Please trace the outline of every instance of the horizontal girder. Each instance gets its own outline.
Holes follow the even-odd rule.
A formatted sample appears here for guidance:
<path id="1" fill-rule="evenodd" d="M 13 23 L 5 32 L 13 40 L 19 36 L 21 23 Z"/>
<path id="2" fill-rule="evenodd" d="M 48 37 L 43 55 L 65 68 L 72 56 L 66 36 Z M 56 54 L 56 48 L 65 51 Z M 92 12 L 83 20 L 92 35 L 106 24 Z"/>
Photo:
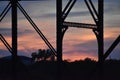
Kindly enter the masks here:
<path id="1" fill-rule="evenodd" d="M 70 22 L 63 22 L 63 26 L 71 27 L 82 28 L 95 29 L 97 29 L 97 26 L 94 24 L 90 24 L 82 23 Z"/>

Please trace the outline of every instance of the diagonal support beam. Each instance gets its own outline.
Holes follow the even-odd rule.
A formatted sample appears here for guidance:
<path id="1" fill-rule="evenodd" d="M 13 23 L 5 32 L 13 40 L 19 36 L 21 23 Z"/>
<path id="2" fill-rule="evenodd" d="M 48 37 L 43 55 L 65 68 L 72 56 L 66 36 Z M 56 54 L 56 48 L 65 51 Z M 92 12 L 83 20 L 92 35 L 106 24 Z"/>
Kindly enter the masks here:
<path id="1" fill-rule="evenodd" d="M 10 10 L 11 6 L 10 1 L 8 4 L 0 15 L 0 23 L 4 17 L 5 17 L 9 10 Z"/>
<path id="2" fill-rule="evenodd" d="M 17 1 L 18 5 L 17 3 L 19 9 L 20 9 L 25 16 L 28 20 L 30 23 L 38 33 L 45 42 L 47 45 L 51 50 L 56 57 L 56 52 L 52 45 L 50 43 L 42 33 L 36 25 L 29 16 L 18 2 Z M 1 1 L 10 1 L 8 5 L 6 6 L 4 10 L 1 14 L 0 17 L 0 22 L 2 20 L 10 9 L 12 7 L 12 14 L 13 14 L 17 15 L 16 14 L 16 10 L 18 9 L 14 9 L 17 7 L 15 6 L 14 5 L 14 1 L 12 0 L 0 0 Z M 13 36 L 14 39 L 12 40 L 16 40 L 11 42 L 14 44 L 12 46 L 15 47 L 16 46 L 17 49 L 17 45 L 14 45 L 15 44 L 18 43 L 15 41 L 17 41 L 15 37 L 18 36 L 17 35 L 16 30 L 12 30 L 13 33 L 15 33 Z M 12 15 L 12 19 L 13 23 L 12 22 L 12 27 L 15 27 L 11 29 L 15 29 L 16 26 L 17 28 L 17 21 L 16 23 L 17 19 L 15 21 L 15 18 L 18 18 L 16 17 L 13 18 L 13 15 Z M 16 0 L 19 1 L 34 1 L 32 0 Z M 12 49 L 15 50 L 15 54 L 17 52 L 16 49 Z M 42 1 L 40 0 L 33 0 L 36 1 Z M 11 5 L 12 3 L 12 6 Z M 13 8 L 13 6 L 14 6 L 14 7 Z M 15 36 L 15 35 L 16 35 L 17 36 Z"/>
<path id="3" fill-rule="evenodd" d="M 104 60 L 108 57 L 115 47 L 119 44 L 120 40 L 120 34 L 110 47 L 106 52 L 104 55 Z"/>
<path id="4" fill-rule="evenodd" d="M 46 44 L 51 50 L 54 55 L 56 56 L 56 51 L 47 39 L 43 34 L 41 31 L 33 21 L 27 13 L 22 7 L 19 3 L 17 5 L 18 7 L 24 15 L 26 18 L 30 23 L 35 30 L 43 40 Z"/>
<path id="5" fill-rule="evenodd" d="M 98 19 L 98 13 L 92 1 L 93 0 L 89 0 L 89 4 L 90 3 L 93 10 L 97 17 Z"/>
<path id="6" fill-rule="evenodd" d="M 72 0 L 69 0 L 69 1 L 62 12 L 62 14 L 64 14 L 72 2 Z"/>
<path id="7" fill-rule="evenodd" d="M 77 0 L 70 0 L 64 9 L 62 13 L 62 15 L 63 21 L 64 21 L 70 12 L 74 5 L 76 1 Z"/>
<path id="8" fill-rule="evenodd" d="M 10 45 L 9 44 L 1 34 L 0 35 L 0 39 L 2 42 L 6 47 L 12 55 L 14 54 Z"/>
<path id="9" fill-rule="evenodd" d="M 91 16 L 92 16 L 95 23 L 98 24 L 98 13 L 95 8 L 91 0 L 84 0 L 90 12 Z"/>

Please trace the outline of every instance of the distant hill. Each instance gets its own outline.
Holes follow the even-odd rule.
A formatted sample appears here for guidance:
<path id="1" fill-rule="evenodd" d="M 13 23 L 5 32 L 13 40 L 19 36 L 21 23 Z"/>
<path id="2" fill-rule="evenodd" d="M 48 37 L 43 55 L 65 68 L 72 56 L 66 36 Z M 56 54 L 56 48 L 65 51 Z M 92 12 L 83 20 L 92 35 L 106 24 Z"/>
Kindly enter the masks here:
<path id="1" fill-rule="evenodd" d="M 24 56 L 18 56 L 20 62 L 21 61 L 23 64 L 28 65 L 33 64 L 32 59 L 28 57 Z M 8 61 L 8 62 L 12 60 L 12 56 L 8 56 L 0 58 L 0 61 L 4 61 L 2 60 L 7 61 Z"/>

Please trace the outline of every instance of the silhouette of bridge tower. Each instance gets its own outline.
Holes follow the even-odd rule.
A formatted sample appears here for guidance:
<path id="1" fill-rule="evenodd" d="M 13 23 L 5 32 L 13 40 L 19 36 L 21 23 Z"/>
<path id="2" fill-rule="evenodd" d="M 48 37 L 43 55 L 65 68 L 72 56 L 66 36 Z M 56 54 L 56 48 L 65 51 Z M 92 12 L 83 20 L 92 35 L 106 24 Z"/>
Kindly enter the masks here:
<path id="1" fill-rule="evenodd" d="M 2 21 L 2 20 L 10 9 L 11 8 L 12 12 L 11 10 L 12 20 L 11 19 L 12 27 L 12 47 L 8 44 L 4 37 L 0 34 L 0 38 L 1 40 L 10 52 L 11 52 L 14 59 L 17 59 L 17 46 L 18 48 L 17 41 L 17 21 L 18 23 L 17 14 L 17 8 L 21 9 L 20 10 L 24 15 L 29 22 L 35 30 L 43 40 L 46 44 L 51 50 L 53 54 L 53 55 L 57 56 L 57 60 L 58 62 L 62 62 L 62 44 L 63 38 L 65 33 L 69 26 L 70 27 L 74 27 L 81 28 L 92 29 L 96 36 L 98 44 L 98 61 L 101 63 L 106 59 L 111 52 L 120 41 L 120 36 L 118 36 L 118 37 L 107 51 L 108 52 L 104 53 L 104 0 L 98 0 L 98 7 L 97 11 L 96 9 L 92 1 L 93 0 L 84 0 L 92 17 L 95 23 L 95 24 L 78 23 L 74 22 L 66 22 L 65 20 L 68 15 L 73 7 L 77 0 L 69 0 L 65 8 L 63 8 L 62 3 L 63 0 L 56 0 L 56 14 L 57 14 L 56 18 L 57 22 L 56 20 L 57 26 L 56 24 L 57 30 L 57 36 L 56 38 L 57 52 L 54 48 L 43 34 L 41 31 L 34 22 L 24 9 L 19 2 L 20 1 L 41 1 L 39 0 L 0 0 L 1 1 L 9 1 L 8 5 L 7 5 L 3 11 L 0 16 L 0 21 Z"/>
<path id="2" fill-rule="evenodd" d="M 74 22 L 66 22 L 65 20 L 70 12 L 72 8 L 76 2 L 78 0 L 69 0 L 66 6 L 64 7 L 66 8 L 63 8 L 62 3 L 63 0 L 57 0 L 57 4 L 56 2 L 57 6 L 57 53 L 58 61 L 62 61 L 62 43 L 63 37 L 65 33 L 69 26 L 70 27 L 74 27 L 81 28 L 92 29 L 92 30 L 96 36 L 98 44 L 98 62 L 103 63 L 104 59 L 105 60 L 115 47 L 120 41 L 120 34 L 118 37 L 113 43 L 109 49 L 107 50 L 105 54 L 104 53 L 104 0 L 98 0 L 98 7 L 97 11 L 94 5 L 92 0 L 84 0 L 85 3 L 95 23 L 95 24 L 78 23 Z"/>

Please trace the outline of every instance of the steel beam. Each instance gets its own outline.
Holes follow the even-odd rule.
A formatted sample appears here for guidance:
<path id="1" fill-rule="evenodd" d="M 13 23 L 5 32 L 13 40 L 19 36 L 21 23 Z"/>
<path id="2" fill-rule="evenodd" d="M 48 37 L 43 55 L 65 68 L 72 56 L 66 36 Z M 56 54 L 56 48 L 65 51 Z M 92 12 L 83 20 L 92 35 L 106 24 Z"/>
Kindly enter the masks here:
<path id="1" fill-rule="evenodd" d="M 11 19 L 12 23 L 12 51 L 13 49 L 12 62 L 13 62 L 12 67 L 13 73 L 12 74 L 13 80 L 17 80 L 17 65 L 18 61 L 17 50 L 18 46 L 16 45 L 18 45 L 17 40 L 17 2 L 19 1 L 15 0 L 11 0 L 10 3 L 11 1 L 11 9 L 12 19 L 11 17 L 12 21 Z"/>
<path id="2" fill-rule="evenodd" d="M 64 14 L 70 5 L 72 1 L 73 0 L 69 0 L 69 1 L 65 7 L 62 13 L 63 14 Z"/>
<path id="3" fill-rule="evenodd" d="M 57 10 L 56 14 L 57 12 L 56 19 L 57 21 L 56 22 L 57 26 L 56 24 L 57 28 L 56 27 L 57 31 L 57 38 L 56 43 L 57 41 L 56 45 L 57 43 L 57 60 L 58 62 L 62 62 L 62 46 L 63 38 L 65 33 L 68 28 L 68 26 L 64 25 L 63 26 L 64 21 L 68 15 L 74 5 L 76 1 L 77 0 L 69 0 L 69 1 L 65 7 L 63 11 L 62 10 L 62 0 L 57 0 L 56 3 L 56 12 Z"/>
<path id="4" fill-rule="evenodd" d="M 97 26 L 98 22 L 98 14 L 91 0 L 84 0 L 86 4 L 87 8 L 88 6 L 88 10 L 89 10 L 91 15 L 93 19 Z M 98 1 L 98 3 L 99 3 L 99 2 Z"/>
<path id="5" fill-rule="evenodd" d="M 98 24 L 98 58 L 99 62 L 103 62 L 104 48 L 104 14 L 103 16 L 104 12 L 104 9 L 103 0 L 98 0 L 98 21 L 99 19 Z"/>
<path id="6" fill-rule="evenodd" d="M 70 22 L 63 22 L 63 26 L 73 27 L 78 28 L 82 28 L 93 29 L 97 29 L 97 26 L 94 24 L 90 24 L 82 23 Z"/>
<path id="7" fill-rule="evenodd" d="M 55 55 L 58 55 L 55 53 L 57 53 L 55 49 L 54 48 L 43 34 L 41 31 L 34 22 L 23 8 L 19 3 L 18 1 L 17 5 L 20 10 L 29 22 L 35 30 L 43 40 L 50 49 L 52 51 L 53 55 L 57 56 Z"/>
<path id="8" fill-rule="evenodd" d="M 44 41 L 46 44 L 51 50 L 54 56 L 55 55 L 56 57 L 56 51 L 47 39 L 43 34 L 41 31 L 33 21 L 27 13 L 23 8 L 23 7 L 17 2 L 21 0 L 16 0 L 16 3 L 14 0 L 10 0 L 9 4 L 8 4 L 0 15 L 0 21 L 3 19 L 11 7 L 12 7 L 12 48 L 14 49 L 13 53 L 15 53 L 14 56 L 14 58 L 16 54 L 17 56 L 17 6 L 19 8 L 26 18 L 30 23 L 36 31 Z M 29 1 L 30 0 L 25 0 L 25 1 Z M 40 0 L 36 0 L 34 1 L 38 1 Z M 34 0 L 31 0 L 32 1 Z"/>
<path id="9" fill-rule="evenodd" d="M 115 47 L 119 44 L 120 40 L 120 34 L 110 47 L 106 52 L 104 55 L 104 60 L 108 57 Z"/>
<path id="10" fill-rule="evenodd" d="M 58 62 L 62 62 L 62 26 L 63 28 L 62 24 L 63 20 L 62 19 L 62 0 L 56 0 L 56 10 L 57 8 L 56 12 L 57 10 L 56 14 L 57 12 L 56 17 L 57 18 L 56 21 L 57 19 L 56 24 L 57 24 L 56 26 L 57 28 L 56 27 L 57 31 L 57 38 L 56 43 L 57 41 L 56 45 L 57 43 L 57 60 Z"/>
<path id="11" fill-rule="evenodd" d="M 97 17 L 98 17 L 98 13 L 92 1 L 93 0 L 89 0 L 90 3 L 93 10 Z"/>
<path id="12" fill-rule="evenodd" d="M 2 42 L 12 55 L 13 55 L 13 51 L 12 48 L 2 35 L 0 33 L 0 39 Z"/>
<path id="13" fill-rule="evenodd" d="M 18 46 L 17 41 L 17 0 L 11 0 L 11 4 L 12 12 L 11 10 L 12 14 L 11 12 L 12 16 L 12 47 L 14 55 L 12 56 L 17 57 L 17 44 Z"/>
<path id="14" fill-rule="evenodd" d="M 97 29 L 93 29 L 93 31 L 95 34 L 97 38 L 98 44 L 98 62 L 101 62 L 99 63 L 103 62 L 104 48 L 104 3 L 103 5 L 104 1 L 105 0 L 98 0 L 98 13 L 94 6 L 91 0 L 85 0 L 85 2 L 93 18 L 93 19 L 95 22 L 97 26 Z"/>
<path id="15" fill-rule="evenodd" d="M 57 0 L 56 3 L 57 14 L 56 18 L 57 16 L 57 22 L 56 20 L 57 26 L 57 41 L 56 39 L 57 43 L 57 60 L 61 62 L 62 60 L 62 42 L 64 34 L 68 28 L 69 27 L 73 27 L 84 28 L 93 29 L 94 32 L 97 38 L 98 44 L 98 58 L 99 62 L 102 62 L 105 55 L 109 55 L 111 53 L 104 55 L 104 22 L 103 18 L 104 20 L 104 14 L 103 16 L 104 12 L 104 6 L 103 4 L 104 0 L 98 0 L 98 12 L 96 9 L 93 3 L 92 4 L 92 0 L 85 0 L 85 2 L 94 20 L 96 24 L 97 25 L 92 24 L 78 23 L 70 22 L 66 22 L 64 21 L 67 16 L 71 10 L 74 5 L 76 1 L 77 0 L 69 0 L 68 4 L 66 6 L 62 12 L 62 0 Z M 4 10 L 0 16 L 0 21 L 2 20 L 7 13 L 9 11 L 10 7 L 12 7 L 12 45 L 14 56 L 17 56 L 17 2 L 20 1 L 45 1 L 43 0 L 0 0 L 1 1 L 10 1 L 10 2 Z M 23 11 L 24 9 L 21 8 L 25 15 L 26 17 L 30 22 L 33 26 L 36 26 L 29 16 L 27 15 L 25 11 Z M 48 43 L 48 46 L 52 48 L 51 45 L 49 45 L 49 43 L 46 38 L 45 39 L 43 33 L 42 36 L 42 37 L 44 41 L 45 41 L 47 45 Z M 39 29 L 35 27 L 36 31 L 40 34 L 41 34 Z M 53 52 L 55 52 L 55 51 L 53 48 Z M 109 49 L 108 51 L 110 52 Z M 11 2 L 11 6 L 10 5 Z"/>
<path id="16" fill-rule="evenodd" d="M 8 4 L 0 15 L 0 23 L 2 20 L 8 12 L 10 10 L 11 6 L 10 1 Z"/>
<path id="17" fill-rule="evenodd" d="M 62 13 L 63 17 L 62 15 L 63 22 L 64 21 L 70 12 L 74 5 L 76 1 L 77 0 L 70 0 L 70 2 L 68 2 L 68 3 L 64 9 Z"/>

